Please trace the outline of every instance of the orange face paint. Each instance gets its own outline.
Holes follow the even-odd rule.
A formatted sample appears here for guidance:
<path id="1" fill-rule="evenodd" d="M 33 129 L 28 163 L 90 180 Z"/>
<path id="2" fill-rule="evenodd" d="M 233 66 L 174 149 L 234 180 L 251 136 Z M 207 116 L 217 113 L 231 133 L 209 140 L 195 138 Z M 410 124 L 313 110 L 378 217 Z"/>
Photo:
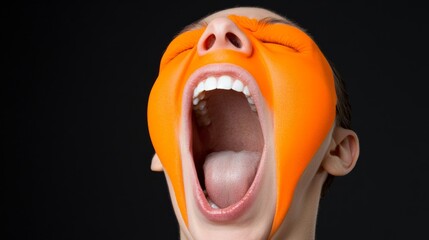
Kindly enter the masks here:
<path id="1" fill-rule="evenodd" d="M 150 136 L 155 149 L 171 182 L 180 212 L 187 224 L 187 215 L 184 191 L 179 139 L 180 133 L 180 120 L 183 113 L 181 108 L 183 92 L 186 81 L 193 72 L 203 66 L 215 63 L 227 63 L 236 65 L 245 69 L 255 78 L 266 103 L 272 111 L 274 122 L 274 135 L 277 179 L 277 200 L 276 211 L 271 232 L 275 232 L 285 217 L 292 201 L 294 191 L 301 175 L 322 143 L 330 129 L 335 119 L 336 94 L 332 72 L 330 66 L 320 50 L 312 39 L 298 28 L 284 24 L 270 24 L 262 23 L 254 19 L 238 16 L 229 16 L 251 41 L 253 51 L 251 55 L 247 56 L 231 50 L 220 50 L 201 56 L 196 53 L 196 45 L 204 29 L 194 30 L 180 34 L 169 45 L 161 60 L 160 71 L 151 91 L 148 104 L 148 124 Z"/>

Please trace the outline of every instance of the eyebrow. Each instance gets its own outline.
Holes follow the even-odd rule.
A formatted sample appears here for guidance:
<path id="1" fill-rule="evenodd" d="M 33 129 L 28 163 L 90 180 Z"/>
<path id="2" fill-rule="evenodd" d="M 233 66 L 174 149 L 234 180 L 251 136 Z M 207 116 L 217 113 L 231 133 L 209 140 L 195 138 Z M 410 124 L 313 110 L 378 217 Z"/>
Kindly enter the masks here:
<path id="1" fill-rule="evenodd" d="M 293 21 L 289 19 L 285 18 L 284 18 L 267 17 L 259 20 L 259 23 L 266 24 L 276 24 L 278 23 L 287 25 L 295 27 L 299 29 L 307 34 L 308 34 L 306 30 Z"/>
<path id="2" fill-rule="evenodd" d="M 258 23 L 267 24 L 284 24 L 293 26 L 298 27 L 296 24 L 289 20 L 284 18 L 269 17 L 265 17 L 265 18 L 260 19 L 259 18 Z M 199 20 L 197 21 L 192 23 L 186 26 L 180 31 L 176 34 L 178 35 L 193 30 L 205 27 L 209 24 L 205 21 L 203 20 Z"/>
<path id="3" fill-rule="evenodd" d="M 258 21 L 259 23 L 272 24 L 279 24 L 277 23 L 283 24 L 295 26 L 295 24 L 291 21 L 287 19 L 281 18 L 270 17 L 266 17 L 259 20 Z"/>
<path id="4" fill-rule="evenodd" d="M 199 21 L 194 22 L 186 26 L 180 31 L 179 31 L 178 35 L 182 34 L 182 33 L 197 29 L 202 28 L 207 26 L 208 24 L 207 22 L 203 20 L 199 20 Z"/>

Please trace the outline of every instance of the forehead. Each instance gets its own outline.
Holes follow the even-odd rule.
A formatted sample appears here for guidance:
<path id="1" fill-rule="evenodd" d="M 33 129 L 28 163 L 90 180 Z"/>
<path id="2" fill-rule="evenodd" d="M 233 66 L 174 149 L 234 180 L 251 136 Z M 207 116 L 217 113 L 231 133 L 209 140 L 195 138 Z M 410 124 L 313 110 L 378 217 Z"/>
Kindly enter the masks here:
<path id="1" fill-rule="evenodd" d="M 201 20 L 208 23 L 212 21 L 213 19 L 221 17 L 225 17 L 232 14 L 256 19 L 271 18 L 273 18 L 282 19 L 287 20 L 282 16 L 266 9 L 255 7 L 238 7 L 234 8 L 231 8 L 219 11 L 207 16 Z"/>

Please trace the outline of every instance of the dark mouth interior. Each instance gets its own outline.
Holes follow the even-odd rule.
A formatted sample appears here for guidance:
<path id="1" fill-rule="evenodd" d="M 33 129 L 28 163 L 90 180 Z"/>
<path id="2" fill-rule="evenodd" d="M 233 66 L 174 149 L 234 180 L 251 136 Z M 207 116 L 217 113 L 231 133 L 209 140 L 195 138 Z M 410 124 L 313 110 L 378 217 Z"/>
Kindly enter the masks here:
<path id="1" fill-rule="evenodd" d="M 257 158 L 259 163 L 264 143 L 262 131 L 257 112 L 252 111 L 244 94 L 230 90 L 217 90 L 205 92 L 205 97 L 207 113 L 206 117 L 210 120 L 210 124 L 206 126 L 201 126 L 197 123 L 200 117 L 193 110 L 192 117 L 192 144 L 194 161 L 200 184 L 203 190 L 206 190 L 206 184 L 207 178 L 204 172 L 204 163 L 210 154 L 219 153 L 224 153 L 221 158 L 222 164 L 229 166 L 230 161 L 241 161 L 239 169 L 233 170 L 234 173 L 248 170 L 241 170 L 248 165 L 245 158 Z M 228 191 L 229 185 L 239 186 L 247 185 L 239 188 L 245 188 L 246 192 L 249 185 L 239 183 L 231 184 L 226 180 L 222 180 L 224 188 Z M 219 178 L 225 178 L 218 166 L 219 173 L 215 171 L 211 172 L 212 176 L 218 174 Z M 255 174 L 246 174 L 236 176 L 252 176 L 252 180 Z M 231 191 L 236 191 L 232 188 Z M 246 152 L 246 154 L 241 153 Z"/>

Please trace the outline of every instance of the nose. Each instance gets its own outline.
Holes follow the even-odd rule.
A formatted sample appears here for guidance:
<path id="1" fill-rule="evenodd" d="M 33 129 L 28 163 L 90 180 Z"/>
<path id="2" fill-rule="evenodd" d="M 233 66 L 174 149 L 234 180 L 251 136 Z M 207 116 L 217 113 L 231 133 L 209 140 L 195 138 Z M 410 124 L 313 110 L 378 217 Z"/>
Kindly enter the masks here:
<path id="1" fill-rule="evenodd" d="M 199 40 L 197 48 L 198 54 L 201 56 L 216 50 L 225 49 L 229 49 L 237 51 L 242 53 L 248 56 L 251 54 L 253 49 L 250 41 L 246 35 L 242 32 L 234 22 L 227 18 L 216 18 L 211 21 L 208 25 L 206 29 L 203 33 Z"/>

